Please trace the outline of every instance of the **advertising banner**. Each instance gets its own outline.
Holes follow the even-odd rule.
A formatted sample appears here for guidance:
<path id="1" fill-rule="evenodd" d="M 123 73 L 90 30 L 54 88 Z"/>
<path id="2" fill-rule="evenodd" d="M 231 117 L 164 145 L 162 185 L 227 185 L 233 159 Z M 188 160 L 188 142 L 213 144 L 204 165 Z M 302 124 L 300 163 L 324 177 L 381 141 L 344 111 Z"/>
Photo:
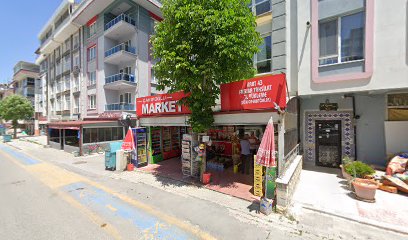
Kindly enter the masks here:
<path id="1" fill-rule="evenodd" d="M 171 115 L 184 114 L 188 114 L 192 112 L 185 106 L 178 105 L 177 102 L 188 95 L 183 92 L 175 92 L 177 93 L 165 94 L 158 94 L 158 95 L 139 98 L 136 99 L 137 117 L 156 116 Z"/>
<path id="2" fill-rule="evenodd" d="M 275 109 L 275 102 L 283 110 L 286 106 L 286 83 L 285 74 L 279 74 L 277 75 L 268 75 L 221 85 L 221 111 L 236 111 L 245 110 L 268 109 Z"/>

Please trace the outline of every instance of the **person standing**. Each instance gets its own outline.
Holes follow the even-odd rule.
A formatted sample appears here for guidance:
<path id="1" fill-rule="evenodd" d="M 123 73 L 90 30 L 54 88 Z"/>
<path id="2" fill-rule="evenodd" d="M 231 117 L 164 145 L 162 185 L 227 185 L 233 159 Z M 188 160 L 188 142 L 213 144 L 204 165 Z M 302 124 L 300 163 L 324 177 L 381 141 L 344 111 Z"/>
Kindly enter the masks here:
<path id="1" fill-rule="evenodd" d="M 259 147 L 259 141 L 257 137 L 256 137 L 254 132 L 251 132 L 251 135 L 248 140 L 249 140 L 250 146 L 250 150 L 252 155 L 256 155 L 258 147 Z"/>
<path id="2" fill-rule="evenodd" d="M 249 135 L 247 134 L 245 134 L 243 138 L 240 140 L 241 150 L 241 154 L 242 168 L 241 172 L 244 174 L 245 174 L 249 175 L 250 169 L 251 153 L 250 148 Z"/>

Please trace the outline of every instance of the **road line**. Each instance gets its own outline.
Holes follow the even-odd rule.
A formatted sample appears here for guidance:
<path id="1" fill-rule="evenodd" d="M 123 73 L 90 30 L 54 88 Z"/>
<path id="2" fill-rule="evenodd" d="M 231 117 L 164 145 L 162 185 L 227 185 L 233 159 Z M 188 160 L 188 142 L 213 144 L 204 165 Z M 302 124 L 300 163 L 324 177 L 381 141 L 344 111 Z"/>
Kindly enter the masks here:
<path id="1" fill-rule="evenodd" d="M 6 152 L 10 155 L 14 157 L 14 158 L 18 160 L 22 163 L 26 165 L 32 165 L 40 163 L 38 160 L 30 158 L 20 153 L 15 151 L 10 148 L 3 145 L 0 145 L 0 149 Z"/>
<path id="2" fill-rule="evenodd" d="M 52 177 L 56 175 L 54 171 L 53 174 L 47 174 L 44 170 L 38 171 L 42 168 L 49 170 L 55 170 L 59 171 L 63 170 L 50 167 L 49 164 L 38 162 L 38 164 L 30 166 L 25 165 L 23 162 L 17 160 L 15 156 L 20 156 L 20 154 L 8 154 L 10 152 L 4 150 L 4 147 L 0 145 L 0 150 L 3 150 L 4 152 L 0 151 L 0 154 L 9 160 L 22 168 L 32 175 L 37 178 L 45 185 L 57 192 L 58 196 L 60 196 L 63 200 L 67 202 L 76 208 L 93 222 L 99 226 L 105 224 L 107 225 L 102 229 L 105 231 L 116 240 L 120 240 L 122 238 L 117 229 L 111 225 L 106 223 L 106 221 L 93 212 L 88 209 L 73 198 L 64 192 L 60 190 L 57 186 L 61 185 L 61 179 L 57 180 L 58 184 L 52 183 Z M 36 168 L 33 170 L 33 166 Z M 3 153 L 7 152 L 7 154 Z"/>
<path id="3" fill-rule="evenodd" d="M 68 194 L 69 198 L 73 197 L 72 201 L 76 202 L 75 206 L 85 203 L 81 199 L 85 198 L 85 192 L 81 191 L 74 191 L 83 188 L 79 185 L 74 189 L 68 187 L 81 183 L 94 187 L 94 190 L 102 191 L 115 197 L 124 203 L 132 205 L 157 219 L 163 220 L 161 222 L 167 223 L 198 237 L 199 239 L 210 240 L 216 239 L 208 233 L 203 231 L 198 227 L 174 217 L 168 215 L 146 204 L 133 199 L 125 195 L 119 194 L 104 186 L 83 177 L 75 173 L 66 170 L 57 166 L 35 159 L 29 154 L 25 153 L 11 154 L 11 150 L 7 149 L 9 147 L 2 147 L 0 143 L 0 150 L 4 150 L 13 157 L 11 160 L 34 175 L 42 181 L 43 183 L 51 188 L 63 193 Z M 25 162 L 13 160 L 20 157 L 26 159 L 32 159 L 38 163 L 35 164 L 25 164 Z M 75 198 L 75 194 L 72 195 L 73 192 L 79 192 L 78 198 Z M 146 232 L 147 235 L 152 234 L 149 228 Z M 154 224 L 148 227 L 151 228 L 155 228 Z M 70 192 L 65 192 L 68 188 Z M 103 209 L 107 209 L 105 205 L 105 204 Z M 98 202 L 100 199 L 96 199 Z M 118 232 L 113 230 L 112 232 Z M 108 202 L 107 204 L 112 204 Z"/>

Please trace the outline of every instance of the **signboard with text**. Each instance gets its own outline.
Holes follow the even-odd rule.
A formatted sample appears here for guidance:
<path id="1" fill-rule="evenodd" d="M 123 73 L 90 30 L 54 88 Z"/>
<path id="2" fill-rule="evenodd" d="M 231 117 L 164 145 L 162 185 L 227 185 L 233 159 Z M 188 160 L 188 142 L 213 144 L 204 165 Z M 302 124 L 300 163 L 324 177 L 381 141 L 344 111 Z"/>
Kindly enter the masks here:
<path id="1" fill-rule="evenodd" d="M 221 85 L 221 111 L 235 111 L 244 110 L 267 109 L 275 109 L 275 102 L 283 110 L 286 106 L 286 83 L 285 74 L 279 74 L 277 75 L 268 75 Z"/>
<path id="2" fill-rule="evenodd" d="M 136 99 L 136 109 L 138 117 L 153 116 L 167 115 L 184 114 L 188 114 L 192 112 L 185 106 L 177 105 L 178 101 L 187 96 L 184 92 L 175 92 L 177 93 L 165 94 L 158 94 L 158 95 L 139 98 Z"/>

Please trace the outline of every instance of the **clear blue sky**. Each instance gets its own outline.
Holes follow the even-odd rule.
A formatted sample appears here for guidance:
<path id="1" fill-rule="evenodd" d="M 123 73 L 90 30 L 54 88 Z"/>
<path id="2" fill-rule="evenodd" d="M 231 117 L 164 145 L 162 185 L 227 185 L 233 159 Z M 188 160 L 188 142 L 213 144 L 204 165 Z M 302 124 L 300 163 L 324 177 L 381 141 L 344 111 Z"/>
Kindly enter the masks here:
<path id="1" fill-rule="evenodd" d="M 13 74 L 13 67 L 18 61 L 22 60 L 31 62 L 35 61 L 36 56 L 34 52 L 39 46 L 39 40 L 36 38 L 39 32 L 57 8 L 61 2 L 61 0 L 13 0 L 11 1 L 2 1 L 1 5 L 0 21 L 2 25 L 1 27 L 0 48 L 0 83 L 3 83 L 11 79 Z"/>

